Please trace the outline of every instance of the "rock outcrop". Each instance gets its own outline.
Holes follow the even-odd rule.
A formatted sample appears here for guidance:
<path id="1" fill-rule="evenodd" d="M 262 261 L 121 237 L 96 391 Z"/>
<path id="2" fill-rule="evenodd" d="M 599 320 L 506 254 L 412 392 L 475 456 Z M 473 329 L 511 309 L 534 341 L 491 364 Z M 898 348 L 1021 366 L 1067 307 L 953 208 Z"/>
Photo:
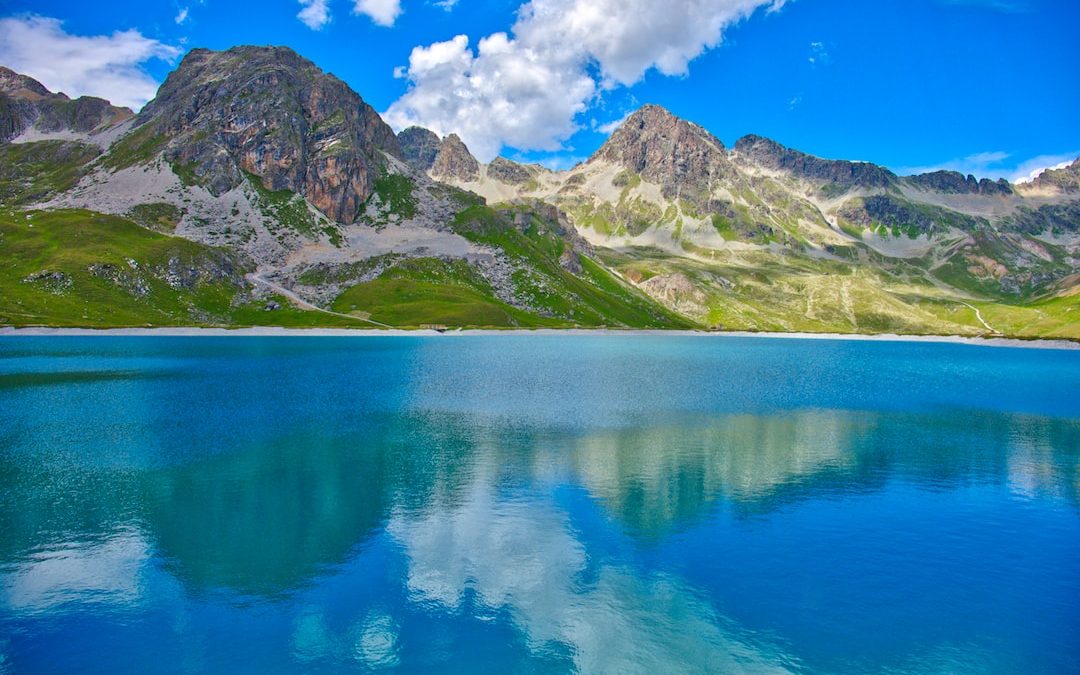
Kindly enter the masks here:
<path id="1" fill-rule="evenodd" d="M 910 176 L 904 179 L 908 184 L 923 190 L 952 194 L 1006 195 L 1014 193 L 1012 187 L 1007 180 L 1001 179 L 996 181 L 986 178 L 979 180 L 972 175 L 965 176 L 957 171 L 936 171 L 927 173 Z"/>
<path id="2" fill-rule="evenodd" d="M 819 183 L 840 185 L 844 187 L 883 188 L 892 185 L 897 177 L 889 170 L 871 163 L 824 159 L 788 148 L 770 139 L 755 135 L 747 135 L 737 141 L 734 148 L 735 152 L 757 165 L 767 169 L 787 172 L 797 177 Z"/>
<path id="3" fill-rule="evenodd" d="M 502 157 L 497 157 L 487 166 L 487 173 L 489 177 L 504 183 L 515 185 L 520 185 L 526 183 L 534 177 L 534 172 L 527 167 Z"/>
<path id="4" fill-rule="evenodd" d="M 442 140 L 430 170 L 434 178 L 452 179 L 464 182 L 472 182 L 478 180 L 480 176 L 480 164 L 470 152 L 466 146 L 456 134 L 450 134 Z"/>
<path id="5" fill-rule="evenodd" d="M 441 141 L 435 133 L 425 128 L 412 126 L 398 133 L 397 138 L 402 154 L 402 158 L 413 167 L 424 172 L 431 169 L 438 153 Z"/>
<path id="6" fill-rule="evenodd" d="M 190 175 L 217 196 L 244 182 L 246 172 L 255 176 L 270 191 L 289 190 L 301 195 L 328 217 L 342 223 L 354 222 L 384 169 L 383 152 L 400 156 L 401 151 L 393 130 L 346 84 L 285 47 L 237 47 L 226 51 L 192 50 L 167 78 L 155 98 L 135 118 L 140 148 L 162 143 L 167 161 L 190 168 Z"/>

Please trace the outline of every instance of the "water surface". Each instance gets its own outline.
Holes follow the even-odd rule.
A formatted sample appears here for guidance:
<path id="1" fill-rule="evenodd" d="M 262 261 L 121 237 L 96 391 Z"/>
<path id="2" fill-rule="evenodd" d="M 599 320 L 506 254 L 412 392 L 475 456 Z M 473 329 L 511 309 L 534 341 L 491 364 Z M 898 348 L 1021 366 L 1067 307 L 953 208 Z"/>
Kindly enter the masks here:
<path id="1" fill-rule="evenodd" d="M 288 672 L 732 672 L 1077 673 L 1080 660 L 1080 352 L 943 344 L 635 335 L 509 335 L 416 337 L 0 337 L 0 673 Z"/>

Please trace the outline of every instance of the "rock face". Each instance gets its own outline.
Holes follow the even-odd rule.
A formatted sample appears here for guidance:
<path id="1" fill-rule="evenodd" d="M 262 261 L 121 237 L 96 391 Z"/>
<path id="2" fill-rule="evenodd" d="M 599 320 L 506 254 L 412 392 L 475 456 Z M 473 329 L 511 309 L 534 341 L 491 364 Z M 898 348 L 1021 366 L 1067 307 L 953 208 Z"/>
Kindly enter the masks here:
<path id="1" fill-rule="evenodd" d="M 431 172 L 434 177 L 460 180 L 464 182 L 472 182 L 478 180 L 480 175 L 480 167 L 479 163 L 456 134 L 451 134 L 442 140 L 431 167 Z"/>
<path id="2" fill-rule="evenodd" d="M 165 142 L 164 157 L 171 162 L 189 167 L 195 178 L 217 196 L 241 184 L 245 171 L 258 177 L 266 190 L 290 190 L 300 194 L 331 219 L 344 223 L 353 223 L 370 195 L 386 161 L 380 152 L 401 155 L 397 137 L 380 116 L 343 82 L 285 47 L 239 47 L 220 52 L 197 48 L 186 55 L 177 70 L 170 74 L 154 99 L 135 118 L 140 141 L 151 146 L 160 141 Z"/>
<path id="3" fill-rule="evenodd" d="M 1008 195 L 1014 192 L 1008 181 L 1002 179 L 995 181 L 985 178 L 979 181 L 972 175 L 965 176 L 957 171 L 934 171 L 905 178 L 906 182 L 920 189 L 952 194 Z"/>
<path id="4" fill-rule="evenodd" d="M 762 167 L 773 170 L 788 172 L 798 177 L 827 184 L 835 184 L 846 187 L 881 188 L 890 186 L 896 179 L 896 175 L 887 169 L 870 163 L 823 159 L 788 148 L 770 139 L 754 135 L 747 135 L 738 140 L 734 148 L 735 152 Z"/>
<path id="5" fill-rule="evenodd" d="M 440 139 L 435 133 L 425 128 L 414 126 L 405 129 L 398 134 L 397 138 L 402 154 L 402 158 L 412 166 L 422 171 L 427 171 L 433 167 L 440 145 Z"/>
<path id="6" fill-rule="evenodd" d="M 682 190 L 703 188 L 714 178 L 731 175 L 732 169 L 722 142 L 698 125 L 676 117 L 660 106 L 646 105 L 631 115 L 589 159 L 589 163 L 604 161 L 617 164 L 661 186 L 666 194 L 674 194 Z"/>
<path id="7" fill-rule="evenodd" d="M 73 132 L 80 134 L 89 134 L 131 117 L 133 113 L 130 109 L 113 106 L 104 99 L 86 96 L 72 100 L 63 93 L 52 93 L 40 83 L 30 77 L 16 73 L 8 68 L 0 67 L 0 142 L 6 142 L 31 129 L 41 133 Z"/>

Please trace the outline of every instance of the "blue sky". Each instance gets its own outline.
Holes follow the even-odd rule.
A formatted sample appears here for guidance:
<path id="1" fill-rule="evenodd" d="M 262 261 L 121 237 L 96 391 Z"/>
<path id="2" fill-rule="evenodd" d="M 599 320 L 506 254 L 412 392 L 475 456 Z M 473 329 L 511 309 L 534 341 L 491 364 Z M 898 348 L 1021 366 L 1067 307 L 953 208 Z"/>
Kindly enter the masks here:
<path id="1" fill-rule="evenodd" d="M 644 102 L 657 103 L 707 128 L 729 145 L 745 133 L 757 133 L 819 156 L 873 161 L 901 171 L 945 167 L 986 176 L 1015 178 L 1080 154 L 1080 2 L 1069 0 L 729 0 L 421 0 L 145 0 L 140 3 L 0 0 L 0 62 L 74 95 L 88 93 L 135 105 L 146 99 L 187 49 L 198 46 L 220 49 L 239 44 L 286 44 L 346 81 L 395 126 L 419 122 L 441 133 L 458 132 L 483 160 L 497 154 L 565 167 L 595 151 L 614 122 Z"/>

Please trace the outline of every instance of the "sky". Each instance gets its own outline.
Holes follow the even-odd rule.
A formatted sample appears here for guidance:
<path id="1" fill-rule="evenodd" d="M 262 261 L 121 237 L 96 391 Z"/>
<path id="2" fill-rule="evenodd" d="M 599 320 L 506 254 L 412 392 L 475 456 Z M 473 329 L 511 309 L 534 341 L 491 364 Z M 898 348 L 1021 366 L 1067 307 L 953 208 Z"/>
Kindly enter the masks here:
<path id="1" fill-rule="evenodd" d="M 415 123 L 444 135 L 455 131 L 482 161 L 502 156 L 565 169 L 589 156 L 626 115 L 644 103 L 656 103 L 704 127 L 728 144 L 751 132 L 821 157 L 873 161 L 904 174 L 943 168 L 986 177 L 1017 180 L 1080 156 L 1080 5 L 1076 0 L 252 0 L 144 0 L 140 1 L 0 0 L 0 62 L 70 95 L 97 95 L 136 109 L 152 97 L 158 85 L 191 47 L 223 49 L 240 44 L 287 45 L 347 82 L 397 130 Z"/>

